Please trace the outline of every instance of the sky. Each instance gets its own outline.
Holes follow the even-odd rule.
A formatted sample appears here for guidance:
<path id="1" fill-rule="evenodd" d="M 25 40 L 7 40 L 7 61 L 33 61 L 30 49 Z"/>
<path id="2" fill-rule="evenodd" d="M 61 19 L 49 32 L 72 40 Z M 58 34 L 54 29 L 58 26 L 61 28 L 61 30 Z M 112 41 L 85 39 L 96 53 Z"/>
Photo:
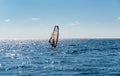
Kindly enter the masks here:
<path id="1" fill-rule="evenodd" d="M 28 39 L 49 39 L 53 30 L 55 24 L 59 25 L 60 30 L 60 38 L 120 38 L 120 0 L 0 0 L 0 39 L 19 39 L 23 38 Z"/>

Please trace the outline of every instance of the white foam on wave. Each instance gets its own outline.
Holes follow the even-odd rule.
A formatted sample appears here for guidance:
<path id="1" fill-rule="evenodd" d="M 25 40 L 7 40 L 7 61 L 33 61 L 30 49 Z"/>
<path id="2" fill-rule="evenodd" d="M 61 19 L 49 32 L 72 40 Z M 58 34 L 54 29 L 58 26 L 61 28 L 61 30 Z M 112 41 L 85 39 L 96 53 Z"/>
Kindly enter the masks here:
<path id="1" fill-rule="evenodd" d="M 14 58 L 15 56 L 15 54 L 13 53 L 6 53 L 5 56 L 7 57 Z"/>
<path id="2" fill-rule="evenodd" d="M 0 67 L 2 67 L 2 64 L 0 64 Z"/>

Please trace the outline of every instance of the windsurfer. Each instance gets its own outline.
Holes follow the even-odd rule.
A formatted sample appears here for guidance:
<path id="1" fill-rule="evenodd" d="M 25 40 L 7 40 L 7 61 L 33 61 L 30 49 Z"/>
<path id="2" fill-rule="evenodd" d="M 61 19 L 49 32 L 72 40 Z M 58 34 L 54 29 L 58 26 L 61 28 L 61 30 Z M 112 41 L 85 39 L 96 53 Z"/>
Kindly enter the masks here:
<path id="1" fill-rule="evenodd" d="M 58 40 L 59 31 L 59 27 L 57 26 L 55 26 L 53 31 L 52 34 L 52 35 L 49 40 L 50 45 L 54 48 L 56 48 Z"/>
<path id="2" fill-rule="evenodd" d="M 54 47 L 56 47 L 55 42 L 53 39 L 51 46 L 52 44 L 52 47 L 56 48 Z"/>
<path id="3" fill-rule="evenodd" d="M 55 45 L 55 40 L 54 40 L 54 32 L 52 33 L 52 36 L 51 39 L 49 40 L 49 43 L 52 45 L 52 47 L 54 47 L 55 49 L 56 45 Z M 51 40 L 51 41 L 50 41 Z"/>

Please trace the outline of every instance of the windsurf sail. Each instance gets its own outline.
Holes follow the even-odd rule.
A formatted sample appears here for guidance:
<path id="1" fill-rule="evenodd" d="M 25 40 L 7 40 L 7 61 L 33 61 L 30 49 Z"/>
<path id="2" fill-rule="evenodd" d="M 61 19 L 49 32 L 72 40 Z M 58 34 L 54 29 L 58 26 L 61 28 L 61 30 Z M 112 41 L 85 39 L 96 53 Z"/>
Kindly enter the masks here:
<path id="1" fill-rule="evenodd" d="M 57 25 L 56 24 L 53 30 L 52 34 L 49 40 L 50 45 L 55 48 L 57 46 L 59 34 L 59 26 Z"/>

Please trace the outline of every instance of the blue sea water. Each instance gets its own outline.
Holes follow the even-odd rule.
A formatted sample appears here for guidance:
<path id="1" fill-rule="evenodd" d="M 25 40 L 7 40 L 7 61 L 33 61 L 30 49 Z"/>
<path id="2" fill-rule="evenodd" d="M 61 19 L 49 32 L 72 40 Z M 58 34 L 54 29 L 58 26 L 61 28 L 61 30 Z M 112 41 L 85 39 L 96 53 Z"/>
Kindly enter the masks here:
<path id="1" fill-rule="evenodd" d="M 47 40 L 0 40 L 0 76 L 120 76 L 120 39 L 66 39 L 64 40 L 60 40 L 56 49 L 51 48 Z"/>

